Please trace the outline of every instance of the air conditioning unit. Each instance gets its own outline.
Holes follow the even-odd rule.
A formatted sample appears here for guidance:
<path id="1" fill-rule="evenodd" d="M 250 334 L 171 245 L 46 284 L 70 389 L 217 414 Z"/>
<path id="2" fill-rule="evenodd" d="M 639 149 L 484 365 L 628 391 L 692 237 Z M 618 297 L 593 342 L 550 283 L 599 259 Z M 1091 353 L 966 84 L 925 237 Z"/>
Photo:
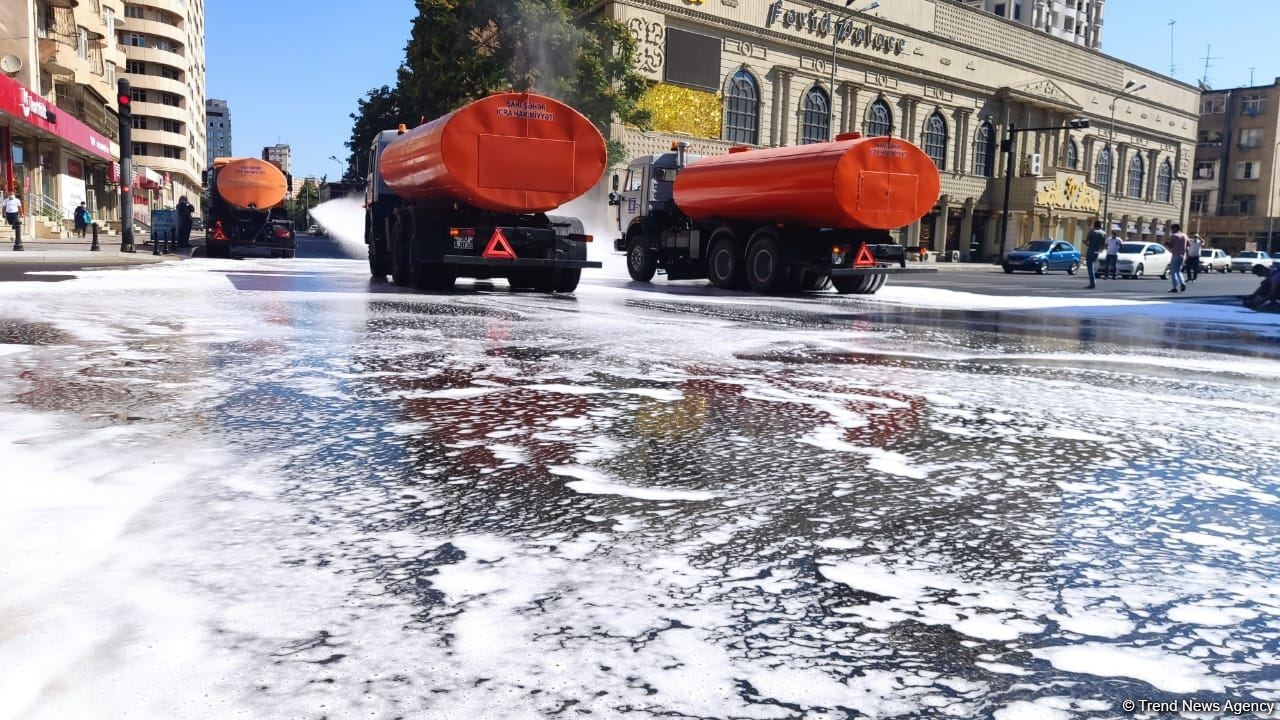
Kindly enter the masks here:
<path id="1" fill-rule="evenodd" d="M 1042 169 L 1042 157 L 1040 153 L 1032 153 L 1027 155 L 1024 165 L 1026 175 L 1035 176 L 1041 175 Z"/>

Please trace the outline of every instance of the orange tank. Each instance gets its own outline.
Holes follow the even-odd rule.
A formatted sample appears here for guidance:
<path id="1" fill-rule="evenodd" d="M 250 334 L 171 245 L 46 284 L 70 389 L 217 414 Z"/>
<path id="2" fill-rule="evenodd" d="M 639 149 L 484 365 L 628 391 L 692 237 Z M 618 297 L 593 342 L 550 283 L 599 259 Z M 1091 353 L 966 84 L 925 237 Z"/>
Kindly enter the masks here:
<path id="1" fill-rule="evenodd" d="M 215 162 L 217 191 L 225 201 L 236 207 L 244 209 L 252 208 L 262 210 L 274 207 L 283 201 L 287 193 L 287 185 L 284 173 L 272 163 L 254 158 L 230 159 L 218 158 Z"/>
<path id="2" fill-rule="evenodd" d="M 822 228 L 889 230 L 906 226 L 927 214 L 940 197 L 940 176 L 933 161 L 919 147 L 898 138 L 864 137 L 849 133 L 832 142 L 756 150 L 732 150 L 726 155 L 697 159 L 681 170 L 674 183 L 674 200 L 682 212 L 697 221 L 716 218 L 799 225 Z"/>
<path id="3" fill-rule="evenodd" d="M 606 164 L 606 144 L 600 132 L 587 118 L 568 106 L 550 98 L 528 93 L 505 93 L 484 98 L 408 132 L 389 143 L 380 155 L 379 170 L 383 180 L 399 197 L 412 202 L 459 202 L 490 211 L 525 213 L 551 210 L 586 193 L 602 177 Z"/>

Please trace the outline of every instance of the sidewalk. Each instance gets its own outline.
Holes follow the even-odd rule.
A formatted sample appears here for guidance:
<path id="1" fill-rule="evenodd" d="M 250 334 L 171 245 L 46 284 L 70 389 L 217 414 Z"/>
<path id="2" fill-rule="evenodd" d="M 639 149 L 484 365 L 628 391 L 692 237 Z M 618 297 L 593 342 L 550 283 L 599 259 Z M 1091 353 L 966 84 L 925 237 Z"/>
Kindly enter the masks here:
<path id="1" fill-rule="evenodd" d="M 92 238 L 81 239 L 77 238 L 23 240 L 24 251 L 13 251 L 12 239 L 6 238 L 0 245 L 0 263 L 68 263 L 119 264 L 148 264 L 171 260 L 187 259 L 191 252 L 191 247 L 172 250 L 162 255 L 153 255 L 153 249 L 146 234 L 135 234 L 135 253 L 120 252 L 121 235 L 99 233 L 100 251 L 91 251 Z"/>

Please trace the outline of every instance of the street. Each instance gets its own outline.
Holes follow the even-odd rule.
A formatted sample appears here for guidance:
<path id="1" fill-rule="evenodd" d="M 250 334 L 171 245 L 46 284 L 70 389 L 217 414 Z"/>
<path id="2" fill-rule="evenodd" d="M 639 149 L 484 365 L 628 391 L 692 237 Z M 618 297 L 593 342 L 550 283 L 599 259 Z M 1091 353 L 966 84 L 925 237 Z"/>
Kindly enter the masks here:
<path id="1" fill-rule="evenodd" d="M 509 292 L 504 281 L 460 282 L 452 295 L 421 294 L 370 281 L 359 245 L 300 235 L 297 260 L 191 260 L 96 271 L 42 264 L 64 282 L 0 282 L 0 458 L 11 470 L 0 491 L 0 718 L 134 717 L 179 718 L 891 717 L 1132 718 L 1125 701 L 1280 701 L 1280 453 L 1274 409 L 1280 404 L 1280 314 L 1253 313 L 1232 300 L 1257 286 L 1253 276 L 1210 274 L 1177 295 L 1159 278 L 1102 281 L 1090 292 L 1085 275 L 1006 275 L 993 265 L 894 277 L 878 295 L 768 297 L 716 290 L 699 281 L 633 283 L 602 241 L 591 252 L 607 262 L 568 297 Z"/>

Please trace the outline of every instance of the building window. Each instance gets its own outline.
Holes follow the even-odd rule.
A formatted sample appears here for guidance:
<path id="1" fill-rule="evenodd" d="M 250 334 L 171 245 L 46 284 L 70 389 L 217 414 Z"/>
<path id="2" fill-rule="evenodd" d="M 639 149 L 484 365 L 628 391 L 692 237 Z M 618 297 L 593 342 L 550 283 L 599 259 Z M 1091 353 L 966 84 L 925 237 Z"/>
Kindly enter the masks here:
<path id="1" fill-rule="evenodd" d="M 1134 198 L 1140 198 L 1143 196 L 1144 172 L 1144 165 L 1141 155 L 1135 154 L 1131 159 L 1128 170 L 1127 196 Z"/>
<path id="2" fill-rule="evenodd" d="M 1095 179 L 1099 185 L 1103 188 L 1103 192 L 1111 193 L 1111 181 L 1112 169 L 1111 152 L 1110 148 L 1104 146 L 1098 156 L 1095 167 Z"/>
<path id="3" fill-rule="evenodd" d="M 183 122 L 167 119 L 162 119 L 162 129 L 167 132 L 178 134 L 180 134 L 184 132 Z"/>
<path id="4" fill-rule="evenodd" d="M 984 122 L 977 133 L 974 150 L 974 174 L 983 177 L 994 177 L 995 147 L 995 131 L 990 122 Z"/>
<path id="5" fill-rule="evenodd" d="M 133 102 L 148 102 L 148 95 L 146 89 L 136 88 L 130 88 L 130 97 Z"/>
<path id="6" fill-rule="evenodd" d="M 830 137 L 830 122 L 831 118 L 828 95 L 823 89 L 815 86 L 808 91 L 804 103 L 802 121 L 802 131 L 801 144 L 809 144 L 828 141 Z"/>
<path id="7" fill-rule="evenodd" d="M 889 136 L 892 131 L 892 115 L 888 105 L 883 99 L 877 99 L 871 106 L 868 114 L 867 131 L 867 136 Z"/>
<path id="8" fill-rule="evenodd" d="M 76 30 L 76 47 L 77 55 L 83 59 L 88 59 L 88 32 L 86 28 L 78 26 Z"/>
<path id="9" fill-rule="evenodd" d="M 1254 180 L 1259 178 L 1259 163 L 1252 161 L 1245 161 L 1237 163 L 1237 168 L 1236 179 L 1245 180 Z"/>
<path id="10" fill-rule="evenodd" d="M 134 5 L 125 5 L 125 18 L 144 19 L 144 9 L 142 6 Z"/>
<path id="11" fill-rule="evenodd" d="M 181 71 L 175 68 L 164 65 L 159 65 L 159 75 L 164 78 L 174 80 L 181 80 Z"/>
<path id="12" fill-rule="evenodd" d="M 1238 215 L 1250 216 L 1254 214 L 1254 210 L 1256 205 L 1256 196 L 1252 195 L 1235 195 L 1232 200 L 1232 204 L 1235 210 Z"/>
<path id="13" fill-rule="evenodd" d="M 148 155 L 148 147 L 146 143 L 134 142 L 136 143 L 132 143 L 133 155 L 138 156 L 143 156 Z"/>
<path id="14" fill-rule="evenodd" d="M 1241 148 L 1248 149 L 1261 147 L 1263 136 L 1263 129 L 1259 128 L 1248 128 L 1240 130 L 1238 145 Z"/>
<path id="15" fill-rule="evenodd" d="M 1015 3 L 1013 6 L 1013 19 L 1021 21 L 1021 4 Z"/>
<path id="16" fill-rule="evenodd" d="M 945 121 L 937 111 L 931 114 L 926 123 L 922 138 L 923 142 L 923 148 L 928 156 L 932 159 L 939 170 L 946 170 L 946 162 L 947 132 Z"/>
<path id="17" fill-rule="evenodd" d="M 147 47 L 146 37 L 144 35 L 136 33 L 123 33 L 123 40 L 125 45 L 136 47 Z"/>
<path id="18" fill-rule="evenodd" d="M 1226 101 L 1225 96 L 1219 95 L 1205 98 L 1202 103 L 1202 114 L 1220 114 L 1225 113 Z"/>
<path id="19" fill-rule="evenodd" d="M 1167 158 L 1161 164 L 1157 177 L 1156 200 L 1160 202 L 1168 203 L 1172 201 L 1172 185 L 1173 173 L 1171 161 Z"/>
<path id="20" fill-rule="evenodd" d="M 1265 95 L 1259 94 L 1246 95 L 1242 98 L 1241 113 L 1247 116 L 1258 116 L 1265 110 Z"/>
<path id="21" fill-rule="evenodd" d="M 146 74 L 146 66 L 144 62 L 136 60 L 126 60 L 126 72 L 130 74 Z"/>
<path id="22" fill-rule="evenodd" d="M 1215 175 L 1215 169 L 1216 163 L 1213 161 L 1198 161 L 1196 165 L 1195 179 L 1214 179 Z"/>
<path id="23" fill-rule="evenodd" d="M 753 76 L 745 70 L 739 70 L 732 78 L 727 99 L 726 126 L 726 141 L 753 145 L 759 143 L 759 108 L 760 104 L 758 86 Z"/>
<path id="24" fill-rule="evenodd" d="M 1198 144 L 1215 146 L 1222 144 L 1222 133 L 1218 131 L 1198 130 L 1197 140 Z"/>
<path id="25" fill-rule="evenodd" d="M 117 80 L 116 76 L 117 68 L 114 63 L 107 62 L 105 65 L 105 79 L 108 85 L 112 87 L 116 87 Z"/>
<path id="26" fill-rule="evenodd" d="M 162 104 L 174 107 L 180 107 L 181 103 L 181 99 L 178 95 L 171 93 L 161 93 L 161 102 Z"/>
<path id="27" fill-rule="evenodd" d="M 1005 17 L 1006 13 L 1006 4 L 1000 3 L 995 5 L 993 9 L 993 13 L 1001 17 Z"/>
<path id="28" fill-rule="evenodd" d="M 1073 169 L 1079 169 L 1079 161 L 1078 148 L 1076 142 L 1072 139 L 1069 138 L 1066 147 L 1066 163 L 1068 168 Z"/>
<path id="29" fill-rule="evenodd" d="M 143 116 L 131 116 L 131 127 L 134 129 L 147 130 L 147 117 Z"/>
<path id="30" fill-rule="evenodd" d="M 1191 194 L 1190 199 L 1190 213 L 1193 215 L 1207 215 L 1208 201 L 1209 193 L 1205 192 L 1196 192 Z"/>
<path id="31" fill-rule="evenodd" d="M 164 145 L 163 147 L 163 157 L 171 159 L 182 159 L 183 155 L 183 149 L 179 147 Z"/>

